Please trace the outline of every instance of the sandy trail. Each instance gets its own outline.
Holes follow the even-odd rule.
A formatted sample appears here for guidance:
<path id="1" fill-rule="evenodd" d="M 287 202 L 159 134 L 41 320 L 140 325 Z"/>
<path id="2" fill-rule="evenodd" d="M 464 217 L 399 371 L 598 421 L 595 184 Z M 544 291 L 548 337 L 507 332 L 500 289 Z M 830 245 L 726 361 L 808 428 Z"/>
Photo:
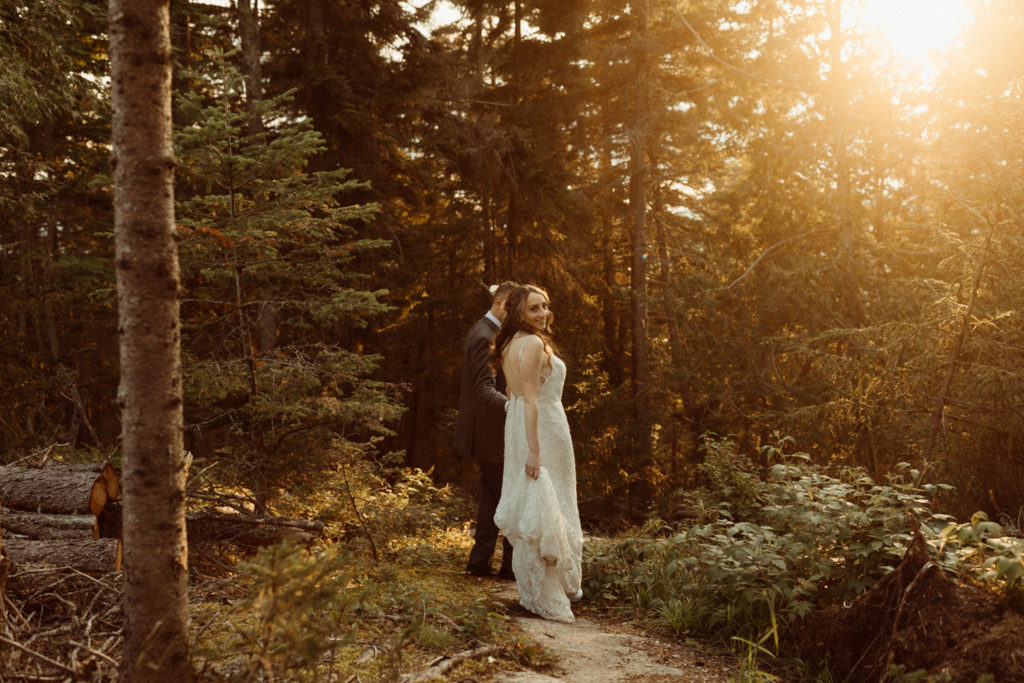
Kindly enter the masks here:
<path id="1" fill-rule="evenodd" d="M 513 617 L 527 635 L 556 660 L 554 666 L 542 673 L 530 671 L 506 672 L 491 680 L 507 683 L 535 683 L 555 681 L 570 683 L 609 683 L 621 681 L 686 681 L 716 683 L 727 683 L 735 677 L 735 663 L 728 658 L 708 653 L 696 647 L 680 643 L 665 642 L 642 634 L 628 624 L 618 623 L 603 625 L 592 617 L 578 616 L 575 624 L 558 623 L 531 616 L 521 609 Z M 513 583 L 495 596 L 516 606 L 519 597 Z"/>

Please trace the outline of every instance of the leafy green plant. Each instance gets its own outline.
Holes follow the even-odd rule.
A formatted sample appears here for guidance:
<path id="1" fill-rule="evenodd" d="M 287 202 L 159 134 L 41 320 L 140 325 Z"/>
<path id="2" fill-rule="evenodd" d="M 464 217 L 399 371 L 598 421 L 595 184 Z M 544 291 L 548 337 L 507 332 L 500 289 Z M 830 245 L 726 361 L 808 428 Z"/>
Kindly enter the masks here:
<path id="1" fill-rule="evenodd" d="M 885 484 L 877 484 L 856 469 L 844 468 L 831 472 L 810 462 L 806 454 L 785 452 L 793 440 L 783 437 L 760 451 L 766 466 L 761 472 L 750 459 L 737 452 L 733 440 L 706 434 L 704 448 L 707 460 L 700 467 L 706 486 L 687 495 L 702 518 L 675 526 L 654 519 L 635 537 L 593 547 L 586 559 L 590 593 L 599 599 L 630 604 L 650 612 L 654 622 L 677 634 L 707 635 L 746 644 L 757 653 L 765 633 L 778 633 L 787 623 L 822 605 L 848 600 L 867 589 L 898 562 L 911 537 L 907 514 L 936 526 L 946 522 L 930 512 L 928 495 L 919 483 L 919 474 L 905 466 Z"/>
<path id="2" fill-rule="evenodd" d="M 984 512 L 976 512 L 969 522 L 961 523 L 950 522 L 937 532 L 930 529 L 928 541 L 934 555 L 947 570 L 965 574 L 979 581 L 995 581 L 1001 583 L 1008 590 L 1020 592 L 1024 586 L 1024 539 L 1008 535 L 1000 524 L 990 521 Z"/>

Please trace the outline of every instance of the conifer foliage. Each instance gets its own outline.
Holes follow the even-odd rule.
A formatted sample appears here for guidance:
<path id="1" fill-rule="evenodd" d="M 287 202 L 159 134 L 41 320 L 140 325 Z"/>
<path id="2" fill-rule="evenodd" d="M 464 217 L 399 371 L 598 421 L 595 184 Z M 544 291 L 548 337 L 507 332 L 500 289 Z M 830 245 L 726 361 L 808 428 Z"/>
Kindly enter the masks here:
<path id="1" fill-rule="evenodd" d="M 350 266 L 363 253 L 381 248 L 383 241 L 358 238 L 356 227 L 374 217 L 374 205 L 345 203 L 345 197 L 366 184 L 347 178 L 347 170 L 308 172 L 308 160 L 324 148 L 322 136 L 306 121 L 292 121 L 283 114 L 291 92 L 245 105 L 242 75 L 223 53 L 213 52 L 205 62 L 209 69 L 192 80 L 202 85 L 179 99 L 181 125 L 176 136 L 179 160 L 179 234 L 183 266 L 183 310 L 187 328 L 185 382 L 189 421 L 195 441 L 217 439 L 219 461 L 253 490 L 258 508 L 264 508 L 274 489 L 308 480 L 329 465 L 334 451 L 354 448 L 389 431 L 387 426 L 400 412 L 384 383 L 368 381 L 379 357 L 347 349 L 359 328 L 390 309 L 376 298 L 382 293 L 357 289 L 362 276 Z"/>

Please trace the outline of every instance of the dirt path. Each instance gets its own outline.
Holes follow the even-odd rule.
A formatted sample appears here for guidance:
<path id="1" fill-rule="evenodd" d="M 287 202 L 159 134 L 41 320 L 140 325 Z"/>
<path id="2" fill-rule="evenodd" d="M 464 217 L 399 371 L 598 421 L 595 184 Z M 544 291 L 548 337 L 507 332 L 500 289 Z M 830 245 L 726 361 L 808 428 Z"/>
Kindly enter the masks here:
<path id="1" fill-rule="evenodd" d="M 524 610 L 513 617 L 532 641 L 542 646 L 555 661 L 554 665 L 543 673 L 528 671 L 505 673 L 493 679 L 496 683 L 537 683 L 555 681 L 570 683 L 591 683 L 677 681 L 728 683 L 735 676 L 735 663 L 724 657 L 707 653 L 694 646 L 664 642 L 644 635 L 629 624 L 604 624 L 589 616 L 578 616 L 575 624 L 564 624 L 530 616 Z M 501 590 L 497 597 L 514 605 L 518 603 L 518 594 L 513 586 Z"/>

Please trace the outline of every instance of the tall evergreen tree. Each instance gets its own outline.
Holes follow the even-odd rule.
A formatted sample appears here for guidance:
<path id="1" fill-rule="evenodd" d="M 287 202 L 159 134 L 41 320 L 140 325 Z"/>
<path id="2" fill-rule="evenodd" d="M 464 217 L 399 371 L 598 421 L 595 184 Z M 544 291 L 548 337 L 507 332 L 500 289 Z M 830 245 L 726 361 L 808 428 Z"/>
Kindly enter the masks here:
<path id="1" fill-rule="evenodd" d="M 0 63 L 4 64 L 0 84 L 0 236 L 0 293 L 9 304 L 0 313 L 0 349 L 11 362 L 3 366 L 0 376 L 10 392 L 0 412 L 0 446 L 7 449 L 30 448 L 55 442 L 86 443 L 94 446 L 117 435 L 116 418 L 101 414 L 116 386 L 116 357 L 111 333 L 116 315 L 109 291 L 113 275 L 109 262 L 112 247 L 107 237 L 111 217 L 105 191 L 90 184 L 95 175 L 107 172 L 108 106 L 102 84 L 105 73 L 105 6 L 97 2 L 0 3 Z"/>
<path id="2" fill-rule="evenodd" d="M 216 71 L 195 76 L 209 84 L 179 101 L 183 126 L 177 134 L 181 198 L 179 217 L 184 275 L 186 336 L 186 394 L 189 422 L 198 441 L 208 436 L 221 445 L 223 463 L 253 490 L 257 506 L 263 510 L 280 486 L 310 481 L 341 452 L 356 452 L 378 435 L 390 433 L 386 425 L 400 414 L 384 385 L 367 379 L 380 357 L 355 351 L 354 331 L 388 308 L 376 299 L 383 293 L 359 290 L 360 274 L 349 267 L 360 252 L 382 248 L 385 242 L 353 238 L 353 225 L 372 219 L 374 205 L 342 204 L 342 198 L 365 185 L 347 179 L 348 170 L 305 172 L 306 163 L 322 148 L 322 137 L 305 122 L 292 122 L 284 114 L 288 93 L 266 100 L 247 100 L 241 74 L 222 53 L 209 59 Z M 265 330 L 266 310 L 273 310 L 274 328 Z"/>

